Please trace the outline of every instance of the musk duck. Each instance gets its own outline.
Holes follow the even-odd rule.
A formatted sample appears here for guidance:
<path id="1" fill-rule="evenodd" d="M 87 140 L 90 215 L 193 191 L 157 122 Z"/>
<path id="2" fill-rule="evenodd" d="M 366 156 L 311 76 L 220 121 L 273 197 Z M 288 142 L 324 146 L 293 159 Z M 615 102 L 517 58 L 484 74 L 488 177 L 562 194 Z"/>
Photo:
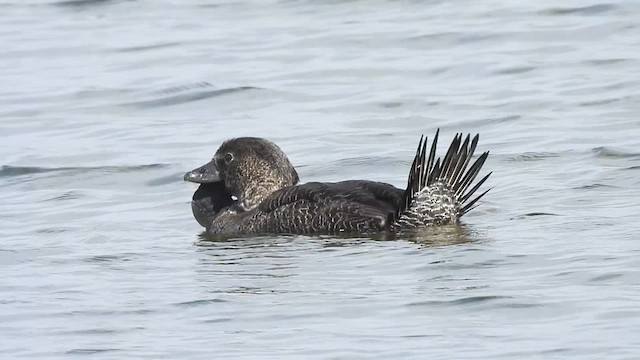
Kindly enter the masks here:
<path id="1" fill-rule="evenodd" d="M 267 234 L 336 234 L 341 233 L 364 234 L 384 233 L 398 234 L 436 225 L 457 224 L 461 217 L 477 206 L 479 201 L 489 190 L 475 194 L 491 173 L 474 182 L 490 152 L 485 152 L 472 161 L 479 137 L 459 134 L 454 137 L 444 157 L 435 159 L 439 130 L 427 152 L 427 138 L 421 137 L 408 177 L 407 188 L 400 189 L 386 183 L 364 180 L 351 180 L 336 182 L 311 182 L 300 184 L 297 172 L 283 151 L 274 143 L 262 138 L 244 137 L 227 140 L 219 148 L 210 162 L 185 174 L 183 180 L 201 184 L 192 199 L 192 209 L 195 219 L 211 234 L 227 236 Z"/>

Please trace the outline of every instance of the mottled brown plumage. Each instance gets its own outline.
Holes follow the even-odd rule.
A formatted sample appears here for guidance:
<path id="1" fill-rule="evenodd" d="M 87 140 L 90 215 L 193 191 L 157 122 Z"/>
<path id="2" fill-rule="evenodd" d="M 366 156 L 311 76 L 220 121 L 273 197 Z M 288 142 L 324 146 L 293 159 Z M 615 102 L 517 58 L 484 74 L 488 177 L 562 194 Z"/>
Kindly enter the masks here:
<path id="1" fill-rule="evenodd" d="M 389 184 L 363 180 L 354 180 L 331 183 L 314 182 L 298 185 L 298 175 L 286 156 L 275 144 L 261 138 L 239 138 L 226 141 L 219 149 L 210 163 L 185 174 L 185 180 L 202 183 L 193 198 L 192 207 L 196 219 L 211 233 L 226 235 L 261 234 L 333 234 L 343 232 L 366 234 L 385 232 L 397 233 L 427 226 L 457 223 L 460 217 L 470 210 L 487 191 L 468 201 L 490 174 L 486 175 L 470 189 L 489 153 L 484 153 L 469 167 L 478 139 L 477 135 L 471 140 L 469 134 L 462 142 L 462 134 L 457 134 L 444 157 L 436 159 L 435 154 L 438 136 L 437 132 L 429 153 L 426 138 L 421 140 L 411 168 L 406 189 L 399 189 Z"/>

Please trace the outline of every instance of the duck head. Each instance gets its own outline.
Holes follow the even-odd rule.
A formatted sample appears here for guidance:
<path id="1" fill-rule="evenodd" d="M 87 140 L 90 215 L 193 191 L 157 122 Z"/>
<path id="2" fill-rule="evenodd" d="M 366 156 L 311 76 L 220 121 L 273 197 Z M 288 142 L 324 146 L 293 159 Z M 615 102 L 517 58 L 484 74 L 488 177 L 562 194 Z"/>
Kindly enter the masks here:
<path id="1" fill-rule="evenodd" d="M 284 187 L 297 184 L 299 180 L 298 174 L 286 156 L 276 144 L 261 138 L 243 137 L 228 140 L 223 143 L 217 151 L 210 162 L 185 174 L 184 180 L 201 184 L 222 182 L 227 193 L 236 198 L 239 205 L 246 210 L 251 210 L 272 193 Z"/>

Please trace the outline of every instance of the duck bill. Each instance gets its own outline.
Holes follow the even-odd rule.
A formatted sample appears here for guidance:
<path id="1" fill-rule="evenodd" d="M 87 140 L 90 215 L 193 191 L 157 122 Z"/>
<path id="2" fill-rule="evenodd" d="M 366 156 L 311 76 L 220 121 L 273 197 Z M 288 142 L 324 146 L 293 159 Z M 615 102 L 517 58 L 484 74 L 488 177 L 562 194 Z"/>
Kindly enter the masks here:
<path id="1" fill-rule="evenodd" d="M 188 172 L 184 176 L 184 180 L 189 182 L 205 184 L 208 183 L 213 183 L 218 182 L 223 180 L 220 177 L 219 172 L 215 164 L 214 159 L 212 161 L 198 168 Z"/>

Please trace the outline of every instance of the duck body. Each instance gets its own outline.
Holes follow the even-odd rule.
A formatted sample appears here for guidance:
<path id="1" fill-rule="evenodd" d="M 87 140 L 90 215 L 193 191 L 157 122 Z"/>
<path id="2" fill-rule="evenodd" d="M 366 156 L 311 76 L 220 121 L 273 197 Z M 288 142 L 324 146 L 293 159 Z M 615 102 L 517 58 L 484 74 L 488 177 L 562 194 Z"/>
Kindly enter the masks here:
<path id="1" fill-rule="evenodd" d="M 400 189 L 386 183 L 363 180 L 352 180 L 337 182 L 311 182 L 298 185 L 298 175 L 284 154 L 275 144 L 261 138 L 240 138 L 228 140 L 219 149 L 210 163 L 185 174 L 185 180 L 202 184 L 193 196 L 192 207 L 194 217 L 209 233 L 227 236 L 261 234 L 324 234 L 353 233 L 358 234 L 397 233 L 422 227 L 457 223 L 460 217 L 469 210 L 484 193 L 469 201 L 471 196 L 489 175 L 480 180 L 473 188 L 469 188 L 489 153 L 482 154 L 469 169 L 468 164 L 477 143 L 477 135 L 470 143 L 469 136 L 462 143 L 462 134 L 457 135 L 443 160 L 435 158 L 437 133 L 430 152 L 426 152 L 427 142 L 421 139 L 409 176 L 407 189 Z"/>
<path id="2" fill-rule="evenodd" d="M 369 181 L 353 180 L 333 183 L 312 182 L 300 185 L 289 186 L 275 192 L 267 197 L 254 209 L 247 211 L 234 211 L 231 207 L 214 218 L 207 230 L 212 233 L 229 235 L 240 234 L 274 233 L 281 234 L 329 234 L 342 232 L 369 233 L 387 231 L 393 215 L 402 198 L 404 191 L 387 184 Z"/>

